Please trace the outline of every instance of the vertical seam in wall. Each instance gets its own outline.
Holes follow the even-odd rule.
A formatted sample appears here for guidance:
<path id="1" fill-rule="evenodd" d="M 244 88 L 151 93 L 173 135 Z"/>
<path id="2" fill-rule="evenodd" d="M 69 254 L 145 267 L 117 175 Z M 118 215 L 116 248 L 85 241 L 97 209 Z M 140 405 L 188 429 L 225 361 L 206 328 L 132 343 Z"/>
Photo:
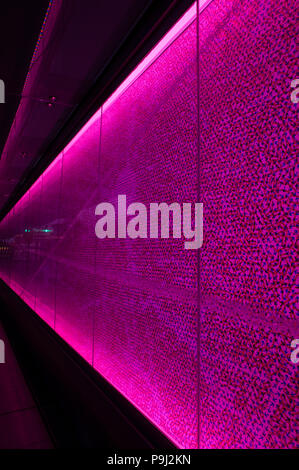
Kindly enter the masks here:
<path id="1" fill-rule="evenodd" d="M 197 351 L 197 411 L 198 435 L 198 448 L 200 448 L 201 440 L 201 414 L 200 397 L 201 375 L 200 352 L 200 337 L 201 333 L 200 310 L 200 247 L 197 251 L 197 264 L 198 268 L 197 283 Z M 200 186 L 200 124 L 199 119 L 200 115 L 199 106 L 199 96 L 200 92 L 199 85 L 199 0 L 197 0 L 196 27 L 196 57 L 197 97 L 197 202 L 201 202 L 200 195 L 201 197 Z"/>
<path id="2" fill-rule="evenodd" d="M 28 281 L 27 269 L 28 265 L 28 245 L 29 243 L 27 235 L 24 244 L 25 248 L 25 258 L 24 267 L 25 277 Z M 23 235 L 23 232 L 25 225 L 26 205 L 25 208 L 25 210 L 22 210 L 22 215 L 23 219 L 20 220 L 22 220 L 22 224 L 20 228 L 20 233 L 21 231 Z M 24 287 L 24 283 L 22 287 L 20 284 L 21 289 L 18 295 L 21 299 L 23 294 L 26 290 Z M 28 195 L 27 198 L 30 202 L 30 188 L 25 194 L 23 197 L 24 199 L 26 195 Z M 26 198 L 25 201 L 26 203 Z M 24 253 L 24 250 L 22 250 L 23 251 Z"/>
<path id="3" fill-rule="evenodd" d="M 42 206 L 43 198 L 43 185 L 44 177 L 45 176 L 41 175 L 42 179 L 41 180 L 40 201 L 38 227 L 40 227 L 41 217 Z M 34 308 L 35 313 L 36 311 L 36 307 L 37 289 L 37 285 L 36 283 L 35 290 L 35 295 Z M 39 265 L 37 263 L 37 268 L 35 272 L 32 276 L 32 282 L 34 278 L 36 273 L 39 269 Z M 37 253 L 40 258 L 40 243 L 39 241 Z"/>
<path id="4" fill-rule="evenodd" d="M 29 293 L 28 288 L 29 272 L 30 260 L 29 262 L 30 256 L 30 250 L 29 252 L 30 246 L 30 234 L 29 238 L 27 235 L 27 242 L 26 247 L 27 247 L 26 266 L 25 272 L 26 274 L 26 280 L 27 284 L 24 285 L 26 285 L 26 289 L 23 290 L 28 294 Z M 31 197 L 31 187 L 28 192 L 28 200 L 27 213 L 26 217 L 28 217 L 28 206 L 30 209 Z M 30 228 L 28 224 L 27 229 L 28 227 Z"/>
<path id="5" fill-rule="evenodd" d="M 60 183 L 59 190 L 58 202 L 57 213 L 57 217 L 58 221 L 60 219 L 61 211 L 62 193 L 63 173 L 64 153 L 62 150 L 61 165 Z M 55 264 L 55 270 L 54 291 L 54 327 L 53 325 L 54 331 L 56 331 L 56 314 L 57 298 L 56 291 L 57 287 L 58 267 L 58 262 L 56 259 Z M 57 229 L 58 236 L 59 238 L 60 234 L 60 225 L 58 225 L 58 231 Z"/>
<path id="6" fill-rule="evenodd" d="M 9 284 L 8 283 L 9 287 L 11 283 L 11 275 L 12 267 L 13 255 L 13 251 L 10 257 L 9 268 L 9 276 L 8 280 Z M 9 223 L 9 230 L 10 230 L 11 219 L 13 215 L 14 216 L 15 209 L 13 206 L 12 211 L 12 215 L 10 216 Z M 10 233 L 8 230 L 8 236 Z"/>
<path id="7" fill-rule="evenodd" d="M 94 358 L 95 336 L 95 326 L 96 304 L 96 270 L 97 248 L 98 247 L 97 240 L 96 236 L 94 236 L 95 243 L 94 254 L 94 290 L 95 288 L 94 297 L 93 307 L 92 330 L 92 365 L 94 368 Z M 101 153 L 102 133 L 102 121 L 103 107 L 101 107 L 100 117 L 99 140 L 99 148 L 98 152 L 97 169 L 97 184 L 101 183 L 100 182 L 100 157 Z"/>
<path id="8" fill-rule="evenodd" d="M 42 206 L 43 186 L 43 182 L 44 178 L 42 174 L 41 176 L 41 180 L 40 199 L 38 211 L 38 216 L 37 227 L 41 228 L 40 227 L 41 218 L 42 212 Z M 40 256 L 40 240 L 38 239 L 39 241 L 37 247 L 35 247 L 35 251 L 36 255 L 34 256 L 38 256 L 38 261 L 36 265 L 36 270 L 32 274 L 31 281 L 33 282 L 35 275 L 39 268 Z M 34 283 L 35 294 L 34 297 L 35 298 L 34 303 L 34 310 L 36 313 L 36 307 L 37 287 L 37 283 Z"/>

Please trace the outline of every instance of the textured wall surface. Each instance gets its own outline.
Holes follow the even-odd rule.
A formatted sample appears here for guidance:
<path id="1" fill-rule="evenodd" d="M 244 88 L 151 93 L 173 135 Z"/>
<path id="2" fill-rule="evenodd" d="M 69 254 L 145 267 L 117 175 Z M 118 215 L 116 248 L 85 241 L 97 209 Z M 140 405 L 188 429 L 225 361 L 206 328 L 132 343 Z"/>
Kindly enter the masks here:
<path id="1" fill-rule="evenodd" d="M 295 23 L 295 1 L 253 0 L 213 0 L 126 90 L 110 103 L 104 104 L 84 130 L 54 161 L 0 224 L 1 253 L 0 276 L 46 322 L 99 372 L 181 448 L 273 447 L 294 447 L 296 443 L 296 366 L 290 360 L 290 343 L 297 334 L 295 311 L 295 126 L 296 108 L 290 99 L 290 83 L 296 76 Z M 204 244 L 200 250 L 184 250 L 182 240 L 120 239 L 98 240 L 95 235 L 95 206 L 102 201 L 116 204 L 118 194 L 126 194 L 128 202 L 204 202 Z"/>

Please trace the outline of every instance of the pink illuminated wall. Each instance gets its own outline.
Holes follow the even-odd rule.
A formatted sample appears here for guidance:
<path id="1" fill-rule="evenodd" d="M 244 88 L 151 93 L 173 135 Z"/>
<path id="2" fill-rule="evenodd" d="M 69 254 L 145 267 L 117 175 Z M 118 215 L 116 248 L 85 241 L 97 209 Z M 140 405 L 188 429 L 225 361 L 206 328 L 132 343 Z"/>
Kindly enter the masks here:
<path id="1" fill-rule="evenodd" d="M 296 366 L 290 360 L 292 338 L 298 337 L 294 292 L 295 234 L 295 106 L 290 99 L 290 83 L 296 76 L 294 0 L 215 0 L 201 3 L 198 16 L 195 4 L 101 108 L 1 222 L 0 231 L 3 247 L 0 259 L 0 276 L 36 313 L 180 448 L 296 447 Z M 204 202 L 204 244 L 200 251 L 183 249 L 182 240 L 124 239 L 97 239 L 94 230 L 96 221 L 95 206 L 102 201 L 116 203 L 118 194 L 127 194 L 127 202 Z"/>

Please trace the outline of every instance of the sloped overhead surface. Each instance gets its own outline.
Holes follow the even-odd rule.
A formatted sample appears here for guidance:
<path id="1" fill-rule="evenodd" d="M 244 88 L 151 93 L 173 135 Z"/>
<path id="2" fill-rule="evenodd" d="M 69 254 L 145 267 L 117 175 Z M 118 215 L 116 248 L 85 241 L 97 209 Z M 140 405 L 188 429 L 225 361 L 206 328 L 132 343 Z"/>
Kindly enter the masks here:
<path id="1" fill-rule="evenodd" d="M 38 2 L 38 9 L 42 11 L 39 28 L 40 30 L 45 15 L 44 22 L 36 48 L 31 43 L 31 56 L 34 52 L 22 93 L 22 97 L 5 146 L 3 142 L 0 164 L 0 194 L 1 208 L 5 204 L 14 189 L 26 173 L 26 169 L 32 166 L 40 157 L 82 98 L 129 32 L 142 13 L 151 2 L 150 0 L 114 0 L 110 2 L 71 0 L 51 0 L 48 4 L 48 10 L 40 8 L 46 2 Z M 26 10 L 26 14 L 16 1 L 17 7 L 8 2 L 5 7 L 1 6 L 1 17 L 3 9 L 11 16 L 10 27 L 14 32 L 14 40 L 10 43 L 6 39 L 1 42 L 6 45 L 3 61 L 3 69 L 10 64 L 11 59 L 7 60 L 6 55 L 15 53 L 10 47 L 18 37 L 22 43 L 22 30 L 25 37 L 33 35 L 33 29 L 25 28 L 23 23 L 32 10 L 35 18 L 36 2 L 20 2 Z M 6 113 L 7 106 L 17 99 L 14 95 L 7 95 L 7 105 L 2 105 L 1 112 Z M 3 76 L 8 84 L 7 90 L 12 90 L 11 79 L 12 72 Z M 22 90 L 20 84 L 13 91 L 20 94 Z M 51 97 L 55 97 L 55 103 L 51 103 Z M 18 46 L 23 53 L 19 41 Z M 14 67 L 18 69 L 19 63 Z M 2 21 L 6 20 L 5 14 Z"/>
<path id="2" fill-rule="evenodd" d="M 5 82 L 5 104 L 0 104 L 0 155 L 2 151 L 19 104 L 22 91 L 34 49 L 43 23 L 49 0 L 40 0 L 34 3 L 34 8 L 29 8 L 30 1 L 25 2 L 20 0 L 1 1 L 0 28 L 0 78 Z M 3 193 L 9 192 L 11 184 L 0 175 L 0 198 L 2 203 Z"/>

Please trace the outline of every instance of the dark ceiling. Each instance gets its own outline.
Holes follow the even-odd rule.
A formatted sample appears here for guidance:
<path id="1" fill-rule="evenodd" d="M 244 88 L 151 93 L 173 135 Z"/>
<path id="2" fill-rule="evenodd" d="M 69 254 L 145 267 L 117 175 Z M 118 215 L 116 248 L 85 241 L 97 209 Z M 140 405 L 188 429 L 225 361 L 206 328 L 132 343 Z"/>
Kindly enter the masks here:
<path id="1" fill-rule="evenodd" d="M 0 33 L 0 78 L 4 81 L 6 90 L 6 106 L 0 106 L 0 154 L 3 147 L 17 108 L 27 72 L 35 46 L 38 38 L 49 1 L 50 0 L 39 0 L 39 2 L 35 2 L 35 8 L 29 10 L 28 3 L 20 0 L 10 0 L 10 2 L 1 2 Z"/>

